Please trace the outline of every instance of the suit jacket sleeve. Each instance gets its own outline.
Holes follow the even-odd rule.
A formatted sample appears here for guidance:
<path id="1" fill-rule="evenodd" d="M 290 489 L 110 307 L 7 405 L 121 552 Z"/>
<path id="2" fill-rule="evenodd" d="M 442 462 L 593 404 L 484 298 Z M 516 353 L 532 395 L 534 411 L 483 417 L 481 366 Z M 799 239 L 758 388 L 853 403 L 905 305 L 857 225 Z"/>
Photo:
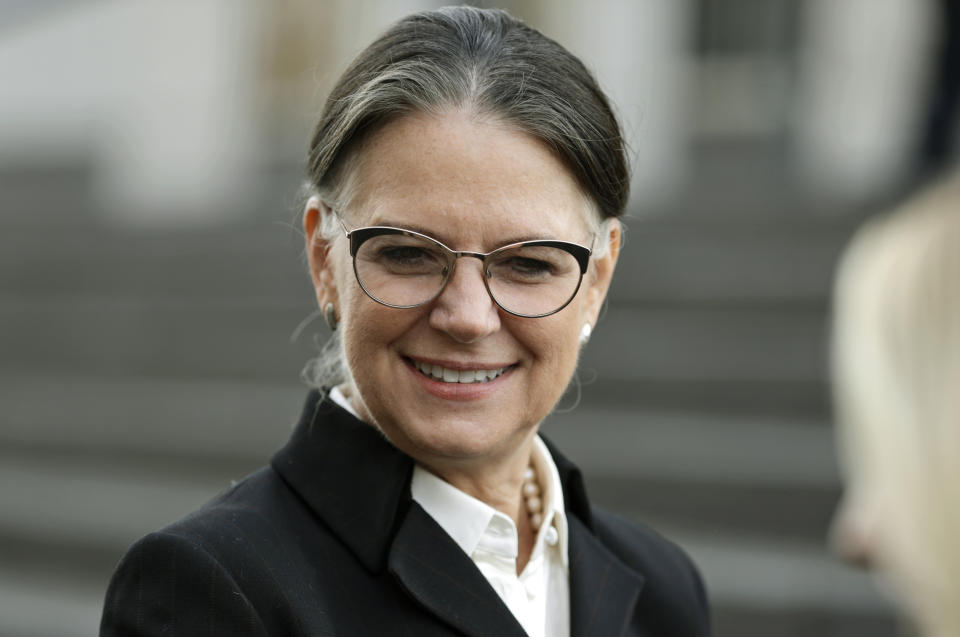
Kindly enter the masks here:
<path id="1" fill-rule="evenodd" d="M 260 617 L 232 576 L 209 552 L 189 539 L 169 533 L 159 532 L 147 536 L 136 543 L 122 560 L 110 583 L 106 598 L 100 632 L 101 637 L 151 637 L 158 635 L 267 635 Z"/>

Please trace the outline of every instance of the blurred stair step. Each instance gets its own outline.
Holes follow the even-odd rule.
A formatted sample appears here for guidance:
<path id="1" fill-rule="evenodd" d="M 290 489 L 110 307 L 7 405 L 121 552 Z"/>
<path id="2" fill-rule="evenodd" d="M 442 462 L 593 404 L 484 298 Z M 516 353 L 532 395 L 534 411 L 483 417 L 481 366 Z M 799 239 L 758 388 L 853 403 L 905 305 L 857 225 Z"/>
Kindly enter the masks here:
<path id="1" fill-rule="evenodd" d="M 295 380 L 285 383 L 202 380 L 169 380 L 145 377 L 98 377 L 91 375 L 29 375 L 0 373 L 0 402 L 6 410 L 0 432 L 0 448 L 15 453 L 43 453 L 100 459 L 104 470 L 128 456 L 141 463 L 153 458 L 162 466 L 179 458 L 229 463 L 238 461 L 254 467 L 264 463 L 288 438 L 298 418 L 308 390 Z"/>
<path id="2" fill-rule="evenodd" d="M 16 297 L 0 298 L 0 370 L 56 374 L 60 372 L 164 376 L 176 378 L 207 377 L 265 380 L 295 379 L 304 365 L 318 351 L 311 341 L 312 335 L 329 333 L 322 320 L 315 317 L 296 343 L 289 342 L 301 323 L 311 318 L 314 308 L 306 297 L 300 303 L 254 297 L 185 302 L 181 299 L 145 298 L 141 295 L 125 298 L 59 295 L 25 299 Z"/>
<path id="3" fill-rule="evenodd" d="M 0 637 L 88 637 L 98 633 L 105 586 L 64 586 L 58 575 L 41 582 L 25 583 L 22 573 L 10 573 L 0 566 Z"/>
<path id="4" fill-rule="evenodd" d="M 675 411 L 635 410 L 612 404 L 605 407 L 586 407 L 567 413 L 554 413 L 544 423 L 542 431 L 583 468 L 587 477 L 621 477 L 683 480 L 694 479 L 708 483 L 750 485 L 808 486 L 813 488 L 834 487 L 839 483 L 832 431 L 818 423 L 784 417 L 776 418 Z"/>
<path id="5" fill-rule="evenodd" d="M 309 300 L 311 287 L 303 255 L 303 246 L 300 232 L 280 222 L 263 221 L 253 224 L 177 231 L 160 229 L 132 231 L 95 227 L 84 229 L 47 227 L 40 231 L 7 231 L 0 239 L 0 291 L 39 294 L 68 293 L 72 295 L 111 296 L 138 295 L 145 297 L 192 299 L 266 297 L 294 300 L 304 296 Z"/>
<path id="6" fill-rule="evenodd" d="M 775 305 L 824 310 L 831 290 L 835 264 L 855 225 L 842 216 L 836 219 L 809 216 L 785 217 L 765 211 L 763 215 L 738 216 L 674 214 L 627 221 L 628 230 L 610 295 L 615 304 L 673 305 L 680 304 Z"/>
<path id="7" fill-rule="evenodd" d="M 612 305 L 599 322 L 581 363 L 581 373 L 593 367 L 607 377 L 628 380 L 688 380 L 809 382 L 823 378 L 826 371 L 825 350 L 821 352 L 826 334 L 826 319 L 822 314 L 790 311 L 757 312 L 752 310 L 703 308 L 687 309 L 664 308 L 632 309 Z"/>

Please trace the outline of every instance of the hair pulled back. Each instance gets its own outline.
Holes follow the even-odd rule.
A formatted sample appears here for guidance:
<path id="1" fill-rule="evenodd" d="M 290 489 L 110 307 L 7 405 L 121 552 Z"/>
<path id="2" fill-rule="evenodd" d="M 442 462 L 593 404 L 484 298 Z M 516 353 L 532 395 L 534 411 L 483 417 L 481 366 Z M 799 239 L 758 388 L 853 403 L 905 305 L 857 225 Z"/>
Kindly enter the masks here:
<path id="1" fill-rule="evenodd" d="M 438 113 L 449 107 L 469 108 L 480 115 L 495 117 L 546 143 L 563 161 L 595 204 L 601 220 L 623 214 L 629 193 L 629 172 L 621 130 L 607 99 L 583 63 L 557 43 L 503 11 L 462 6 L 413 14 L 400 20 L 363 51 L 344 72 L 330 94 L 311 141 L 308 169 L 311 188 L 339 206 L 341 168 L 353 148 L 369 133 L 396 118 L 408 113 Z"/>

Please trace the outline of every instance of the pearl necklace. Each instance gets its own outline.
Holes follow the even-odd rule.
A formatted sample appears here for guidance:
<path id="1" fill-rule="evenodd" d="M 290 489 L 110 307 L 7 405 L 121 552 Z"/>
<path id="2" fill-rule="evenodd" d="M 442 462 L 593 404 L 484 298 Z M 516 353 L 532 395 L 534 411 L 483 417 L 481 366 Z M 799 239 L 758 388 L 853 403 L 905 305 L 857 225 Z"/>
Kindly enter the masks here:
<path id="1" fill-rule="evenodd" d="M 543 504 L 540 496 L 541 492 L 537 479 L 536 473 L 531 464 L 525 471 L 522 489 L 522 495 L 524 499 L 532 528 L 536 531 L 539 529 L 543 521 Z"/>

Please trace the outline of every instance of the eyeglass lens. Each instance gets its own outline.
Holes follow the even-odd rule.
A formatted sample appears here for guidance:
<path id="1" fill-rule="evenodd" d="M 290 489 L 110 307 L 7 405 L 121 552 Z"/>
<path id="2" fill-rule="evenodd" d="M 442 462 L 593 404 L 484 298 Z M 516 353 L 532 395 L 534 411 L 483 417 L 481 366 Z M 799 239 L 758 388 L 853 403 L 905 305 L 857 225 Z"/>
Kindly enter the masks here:
<path id="1" fill-rule="evenodd" d="M 395 307 L 413 307 L 428 302 L 440 293 L 454 265 L 455 257 L 440 245 L 426 238 L 401 234 L 385 234 L 372 237 L 361 244 L 355 255 L 354 263 L 358 281 L 368 295 L 381 302 Z M 575 294 L 580 284 L 581 272 L 577 259 L 564 249 L 551 246 L 521 246 L 492 252 L 484 261 L 487 286 L 495 301 L 508 312 L 528 316 L 549 314 L 563 307 Z"/>

